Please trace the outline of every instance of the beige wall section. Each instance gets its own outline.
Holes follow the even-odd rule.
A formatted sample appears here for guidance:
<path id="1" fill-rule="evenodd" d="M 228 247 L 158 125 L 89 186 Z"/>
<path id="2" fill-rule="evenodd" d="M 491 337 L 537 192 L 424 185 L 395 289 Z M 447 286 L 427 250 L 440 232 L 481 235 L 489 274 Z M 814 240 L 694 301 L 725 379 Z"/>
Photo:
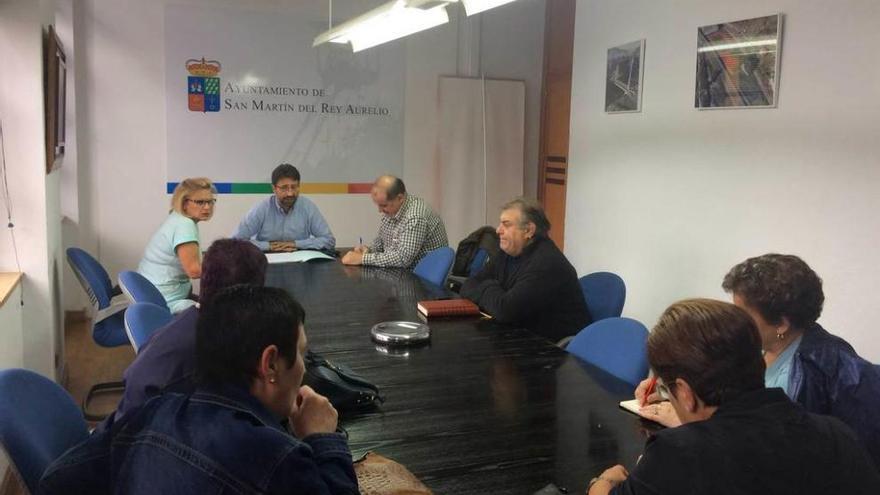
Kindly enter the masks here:
<path id="1" fill-rule="evenodd" d="M 164 192 L 166 153 L 164 78 L 163 9 L 167 1 L 150 2 L 87 0 L 74 3 L 75 41 L 77 45 L 77 110 L 80 190 L 79 223 L 69 237 L 76 235 L 81 246 L 91 247 L 114 278 L 118 270 L 136 268 L 145 244 L 166 215 L 168 198 Z M 432 201 L 437 197 L 431 172 L 435 146 L 437 78 L 442 75 L 456 75 L 459 52 L 459 5 L 451 5 L 451 23 L 396 42 L 406 44 L 406 83 L 404 129 L 404 176 L 409 190 Z M 485 77 L 526 80 L 527 191 L 535 194 L 540 92 L 544 0 L 521 0 L 466 20 L 485 32 L 480 43 L 464 49 L 477 50 Z M 352 245 L 360 238 L 372 239 L 378 225 L 379 216 L 367 195 L 310 195 L 329 222 L 341 246 Z M 217 237 L 229 235 L 245 212 L 261 197 L 250 195 L 222 195 L 214 219 L 200 227 L 206 244 Z M 248 3 L 248 9 L 326 9 L 326 2 L 312 3 L 262 0 Z M 336 22 L 358 14 L 380 1 L 334 0 Z M 231 0 L 187 0 L 184 4 L 242 8 L 242 2 Z M 267 177 L 275 164 L 265 164 Z M 119 84 L 119 74 L 125 74 L 125 84 Z M 454 246 L 460 239 L 450 239 Z"/>
<path id="2" fill-rule="evenodd" d="M 60 332 L 58 295 L 62 276 L 51 267 L 56 264 L 60 245 L 60 226 L 59 175 L 57 171 L 47 176 L 45 172 L 43 82 L 42 29 L 54 20 L 54 1 L 8 0 L 0 4 L 0 116 L 2 120 L 7 171 L 20 270 L 26 274 L 21 287 L 24 298 L 22 313 L 21 365 L 53 378 L 56 372 L 54 360 L 56 336 Z M 5 227 L 0 234 L 0 271 L 19 271 L 9 231 Z"/>
<path id="3" fill-rule="evenodd" d="M 624 313 L 652 326 L 665 306 L 684 297 L 707 296 L 730 300 L 719 286 L 728 268 L 748 257 L 772 251 L 801 255 L 825 280 L 826 304 L 820 323 L 852 343 L 864 357 L 880 363 L 880 343 L 876 329 L 880 316 L 877 283 L 880 278 L 880 163 L 880 98 L 876 97 L 880 74 L 876 48 L 880 43 L 880 2 L 865 0 L 826 1 L 818 0 L 745 0 L 737 2 L 622 0 L 596 0 L 577 4 L 568 200 L 565 251 L 580 273 L 606 269 L 620 273 L 629 287 Z M 696 31 L 698 26 L 777 13 L 785 14 L 778 109 L 695 111 L 694 107 Z M 647 38 L 642 113 L 610 115 L 603 113 L 606 48 L 642 38 Z"/>

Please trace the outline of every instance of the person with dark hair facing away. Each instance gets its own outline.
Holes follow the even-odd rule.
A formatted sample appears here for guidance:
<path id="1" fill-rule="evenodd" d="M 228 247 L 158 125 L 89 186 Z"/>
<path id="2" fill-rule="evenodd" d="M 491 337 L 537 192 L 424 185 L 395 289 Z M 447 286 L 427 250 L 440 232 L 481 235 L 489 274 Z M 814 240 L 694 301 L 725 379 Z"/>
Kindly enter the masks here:
<path id="1" fill-rule="evenodd" d="M 123 417 L 132 409 L 140 406 L 150 397 L 169 387 L 179 391 L 192 390 L 195 366 L 196 323 L 202 307 L 206 307 L 220 290 L 235 284 L 264 285 L 268 262 L 262 252 L 252 244 L 246 241 L 233 239 L 220 239 L 211 244 L 202 261 L 202 271 L 200 305 L 189 308 L 176 316 L 170 323 L 156 331 L 141 349 L 132 363 L 124 372 L 125 391 L 114 414 L 102 423 L 102 428 Z"/>
<path id="2" fill-rule="evenodd" d="M 297 249 L 308 249 L 330 251 L 335 249 L 335 239 L 326 221 L 315 204 L 309 199 L 300 195 L 301 175 L 294 165 L 284 163 L 276 167 L 272 173 L 271 179 L 274 194 L 257 203 L 244 217 L 232 235 L 233 238 L 249 240 L 263 251 L 278 252 L 291 252 Z"/>
<path id="3" fill-rule="evenodd" d="M 683 422 L 682 426 L 656 432 L 646 443 L 644 454 L 630 474 L 621 464 L 608 469 L 590 482 L 588 494 L 744 494 L 880 494 L 880 478 L 868 454 L 848 427 L 836 418 L 809 413 L 789 399 L 780 388 L 764 388 L 765 365 L 761 353 L 761 337 L 753 319 L 743 310 L 728 303 L 703 298 L 676 302 L 663 313 L 648 340 L 648 359 L 657 379 L 657 390 L 668 400 Z"/>
<path id="4" fill-rule="evenodd" d="M 490 260 L 483 269 L 464 283 L 460 291 L 461 295 L 473 301 L 500 322 L 521 325 L 554 341 L 573 335 L 588 325 L 591 320 L 575 269 L 548 236 L 550 223 L 540 205 L 526 198 L 518 198 L 503 205 L 498 230 L 501 252 Z"/>
<path id="5" fill-rule="evenodd" d="M 337 412 L 327 399 L 302 384 L 306 340 L 303 308 L 282 289 L 239 285 L 222 290 L 198 316 L 196 350 L 197 389 L 189 394 L 167 392 L 148 401 L 104 435 L 104 481 L 113 493 L 139 494 L 248 493 L 358 494 L 358 486 L 345 436 L 337 432 Z M 64 486 L 63 474 L 83 476 L 69 464 L 55 462 L 42 478 L 42 486 L 51 494 L 51 488 Z M 67 487 L 82 488 L 82 483 L 75 479 Z"/>
<path id="6" fill-rule="evenodd" d="M 876 417 L 880 410 L 880 373 L 874 365 L 860 357 L 846 341 L 829 333 L 816 321 L 821 314 L 825 298 L 821 278 L 798 256 L 771 253 L 747 259 L 733 267 L 724 278 L 722 288 L 732 294 L 734 304 L 745 310 L 755 321 L 761 336 L 764 361 L 766 365 L 764 378 L 766 387 L 781 387 L 792 400 L 801 404 L 810 412 L 835 416 L 851 427 L 873 458 L 875 464 L 880 470 L 880 425 Z M 667 404 L 659 407 L 664 425 L 673 426 L 677 423 Z M 655 393 L 647 402 L 659 400 Z M 643 395 L 644 385 L 639 385 Z"/>
<path id="7" fill-rule="evenodd" d="M 428 253 L 442 247 L 448 246 L 448 239 L 443 221 L 427 202 L 420 198 L 409 194 L 402 179 L 388 175 L 376 178 L 371 191 L 371 198 L 383 215 L 377 237 L 370 246 L 360 245 L 343 255 L 342 262 L 348 265 L 363 265 L 367 266 L 412 268 Z"/>

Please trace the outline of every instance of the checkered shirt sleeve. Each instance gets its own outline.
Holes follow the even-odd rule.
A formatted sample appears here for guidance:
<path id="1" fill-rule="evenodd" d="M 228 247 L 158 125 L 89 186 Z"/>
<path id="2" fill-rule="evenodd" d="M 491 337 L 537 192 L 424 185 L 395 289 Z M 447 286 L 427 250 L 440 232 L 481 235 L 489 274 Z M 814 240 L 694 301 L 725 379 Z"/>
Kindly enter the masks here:
<path id="1" fill-rule="evenodd" d="M 364 255 L 363 264 L 382 267 L 400 267 L 411 268 L 429 252 L 440 247 L 447 246 L 448 242 L 445 229 L 442 220 L 422 199 L 410 196 L 403 212 L 397 218 L 391 217 L 383 217 L 379 232 L 378 239 L 373 243 L 374 247 L 382 246 L 382 250 L 377 252 L 372 250 Z"/>

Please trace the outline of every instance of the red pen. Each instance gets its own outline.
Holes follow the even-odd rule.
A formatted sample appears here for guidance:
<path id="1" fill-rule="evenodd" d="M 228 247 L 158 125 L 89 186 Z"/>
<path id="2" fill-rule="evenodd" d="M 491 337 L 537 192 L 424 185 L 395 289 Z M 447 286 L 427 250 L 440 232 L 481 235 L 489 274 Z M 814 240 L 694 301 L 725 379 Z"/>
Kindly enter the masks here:
<path id="1" fill-rule="evenodd" d="M 647 404 L 648 398 L 654 392 L 657 380 L 657 376 L 655 374 L 650 380 L 643 399 L 641 406 L 643 407 Z"/>

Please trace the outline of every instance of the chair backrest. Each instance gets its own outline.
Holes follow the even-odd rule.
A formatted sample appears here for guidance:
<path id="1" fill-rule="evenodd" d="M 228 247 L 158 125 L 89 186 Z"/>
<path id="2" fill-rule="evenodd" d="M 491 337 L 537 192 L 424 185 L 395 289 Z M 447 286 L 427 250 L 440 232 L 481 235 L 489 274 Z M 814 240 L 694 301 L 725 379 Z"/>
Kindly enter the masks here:
<path id="1" fill-rule="evenodd" d="M 610 272 L 595 272 L 579 278 L 579 280 L 591 318 L 594 322 L 606 318 L 619 317 L 622 313 L 626 297 L 626 287 L 622 277 Z"/>
<path id="2" fill-rule="evenodd" d="M 81 285 L 88 295 L 95 310 L 103 309 L 109 307 L 113 292 L 112 283 L 107 272 L 99 262 L 87 252 L 79 248 L 71 247 L 66 250 L 67 258 L 68 262 Z"/>
<path id="3" fill-rule="evenodd" d="M 629 318 L 611 317 L 592 323 L 576 335 L 567 346 L 566 350 L 581 359 L 602 369 L 634 386 L 646 377 L 648 372 L 647 351 L 646 345 L 649 332 L 642 323 Z"/>
<path id="4" fill-rule="evenodd" d="M 486 263 L 488 259 L 488 253 L 484 248 L 479 248 L 475 254 L 473 259 L 468 269 L 468 276 L 474 276 L 483 268 Z"/>
<path id="5" fill-rule="evenodd" d="M 127 308 L 124 317 L 125 327 L 126 333 L 135 351 L 138 352 L 149 339 L 155 331 L 169 323 L 172 319 L 172 315 L 168 309 L 148 302 L 138 302 Z"/>
<path id="6" fill-rule="evenodd" d="M 113 296 L 113 289 L 110 277 L 107 272 L 99 262 L 87 252 L 79 248 L 71 247 L 66 250 L 67 260 L 80 284 L 89 297 L 92 309 L 90 316 L 92 327 L 92 335 L 95 342 L 102 346 L 111 347 L 123 345 L 128 342 L 124 331 L 123 314 L 116 311 L 117 307 L 111 307 Z"/>
<path id="7" fill-rule="evenodd" d="M 139 273 L 134 271 L 121 271 L 118 277 L 119 284 L 123 292 L 132 303 L 140 303 L 144 302 L 153 304 L 168 310 L 168 306 L 164 297 L 151 281 Z"/>
<path id="8" fill-rule="evenodd" d="M 7 453 L 14 468 L 31 493 L 36 493 L 39 481 L 46 468 L 64 452 L 88 437 L 88 427 L 79 408 L 67 392 L 54 382 L 32 371 L 21 369 L 0 369 L 0 443 Z"/>
<path id="9" fill-rule="evenodd" d="M 416 266 L 413 271 L 418 276 L 438 286 L 443 286 L 445 282 L 454 258 L 454 253 L 453 249 L 448 247 L 442 247 L 428 253 Z"/>

